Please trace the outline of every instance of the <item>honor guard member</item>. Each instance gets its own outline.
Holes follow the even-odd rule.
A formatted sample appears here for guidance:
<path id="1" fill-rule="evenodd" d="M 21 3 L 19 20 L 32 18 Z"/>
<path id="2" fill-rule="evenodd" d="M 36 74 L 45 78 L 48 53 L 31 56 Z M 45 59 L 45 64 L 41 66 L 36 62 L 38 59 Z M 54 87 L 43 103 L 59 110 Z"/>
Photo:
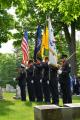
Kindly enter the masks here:
<path id="1" fill-rule="evenodd" d="M 58 86 L 58 80 L 57 75 L 58 67 L 50 64 L 49 67 L 49 78 L 50 82 L 49 87 L 50 85 L 50 91 L 52 100 L 52 104 L 54 104 L 58 105 L 59 103 L 59 99 Z"/>
<path id="2" fill-rule="evenodd" d="M 62 71 L 60 75 L 59 74 L 59 79 L 61 87 L 62 95 L 63 100 L 63 104 L 66 103 L 72 103 L 72 99 L 71 90 L 70 78 L 69 74 L 71 69 L 67 61 L 67 55 L 62 55 L 62 63 L 61 67 L 62 65 L 61 70 Z"/>
<path id="3" fill-rule="evenodd" d="M 35 64 L 34 65 L 34 81 L 35 89 L 35 93 L 37 101 L 38 102 L 42 102 L 43 100 L 42 86 L 42 68 L 41 59 L 39 58 L 37 58 L 37 60 Z"/>
<path id="4" fill-rule="evenodd" d="M 27 75 L 26 79 L 27 81 L 27 86 L 28 90 L 29 100 L 32 101 L 30 102 L 35 101 L 35 95 L 34 86 L 33 73 L 33 60 L 29 60 L 28 65 L 27 71 L 26 69 Z"/>
<path id="5" fill-rule="evenodd" d="M 21 99 L 22 101 L 26 101 L 26 74 L 25 65 L 23 64 L 21 64 L 20 70 L 19 77 L 17 78 L 19 86 L 20 86 L 21 95 Z"/>
<path id="6" fill-rule="evenodd" d="M 48 61 L 48 57 L 45 57 L 45 62 L 44 60 L 42 67 L 43 65 L 42 74 L 42 86 L 43 90 L 44 100 L 46 103 L 50 103 L 50 95 L 49 82 L 49 68 Z"/>

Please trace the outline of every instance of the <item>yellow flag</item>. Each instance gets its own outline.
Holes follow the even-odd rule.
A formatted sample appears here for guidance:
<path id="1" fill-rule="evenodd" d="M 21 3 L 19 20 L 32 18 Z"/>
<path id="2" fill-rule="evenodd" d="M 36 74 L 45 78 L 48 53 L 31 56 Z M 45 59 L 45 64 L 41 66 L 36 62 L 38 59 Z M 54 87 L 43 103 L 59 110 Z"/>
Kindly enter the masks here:
<path id="1" fill-rule="evenodd" d="M 45 36 L 45 40 L 44 47 L 45 45 L 44 50 L 44 56 L 48 56 L 49 46 L 49 34 L 48 27 L 46 25 Z"/>
<path id="2" fill-rule="evenodd" d="M 42 58 L 45 58 L 43 57 L 48 56 L 49 46 L 49 37 L 48 28 L 47 25 L 44 31 L 43 30 L 42 41 L 40 53 Z"/>

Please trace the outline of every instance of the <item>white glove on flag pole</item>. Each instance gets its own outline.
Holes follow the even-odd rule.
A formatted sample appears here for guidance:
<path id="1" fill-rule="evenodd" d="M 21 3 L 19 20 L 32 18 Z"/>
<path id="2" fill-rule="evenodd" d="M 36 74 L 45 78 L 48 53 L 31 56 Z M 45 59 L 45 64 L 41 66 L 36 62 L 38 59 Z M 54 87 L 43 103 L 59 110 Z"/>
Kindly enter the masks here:
<path id="1" fill-rule="evenodd" d="M 48 22 L 49 36 L 49 64 L 56 65 L 57 65 L 57 52 L 55 43 L 55 39 L 53 33 L 53 28 L 52 27 L 50 18 L 48 18 Z"/>

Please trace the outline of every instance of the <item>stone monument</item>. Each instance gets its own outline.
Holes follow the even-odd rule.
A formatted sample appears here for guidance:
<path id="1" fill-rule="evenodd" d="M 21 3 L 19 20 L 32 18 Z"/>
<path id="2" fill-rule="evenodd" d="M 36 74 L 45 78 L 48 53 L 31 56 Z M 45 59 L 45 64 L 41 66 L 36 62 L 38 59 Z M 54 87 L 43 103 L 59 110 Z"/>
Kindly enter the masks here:
<path id="1" fill-rule="evenodd" d="M 66 107 L 61 107 L 54 105 L 47 105 L 35 106 L 34 109 L 34 120 L 80 120 L 80 102 L 79 104 L 75 105 L 77 104 L 73 105 L 70 106 L 69 104 L 67 105 L 63 105 Z"/>
<path id="2" fill-rule="evenodd" d="M 21 98 L 20 88 L 17 84 L 16 86 L 16 95 L 12 98 L 19 99 Z"/>

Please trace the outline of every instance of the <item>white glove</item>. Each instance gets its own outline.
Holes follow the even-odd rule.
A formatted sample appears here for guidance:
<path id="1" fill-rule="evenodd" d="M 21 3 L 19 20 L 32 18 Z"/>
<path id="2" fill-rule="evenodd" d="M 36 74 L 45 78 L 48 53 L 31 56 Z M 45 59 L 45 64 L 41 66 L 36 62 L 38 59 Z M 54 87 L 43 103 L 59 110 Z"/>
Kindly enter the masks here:
<path id="1" fill-rule="evenodd" d="M 58 74 L 61 74 L 62 72 L 63 71 L 59 69 L 58 72 Z"/>
<path id="2" fill-rule="evenodd" d="M 42 83 L 42 79 L 40 79 L 40 83 Z"/>
<path id="3" fill-rule="evenodd" d="M 49 85 L 49 81 L 47 81 L 48 86 Z"/>
<path id="4" fill-rule="evenodd" d="M 32 85 L 34 82 L 32 79 L 31 81 Z"/>

